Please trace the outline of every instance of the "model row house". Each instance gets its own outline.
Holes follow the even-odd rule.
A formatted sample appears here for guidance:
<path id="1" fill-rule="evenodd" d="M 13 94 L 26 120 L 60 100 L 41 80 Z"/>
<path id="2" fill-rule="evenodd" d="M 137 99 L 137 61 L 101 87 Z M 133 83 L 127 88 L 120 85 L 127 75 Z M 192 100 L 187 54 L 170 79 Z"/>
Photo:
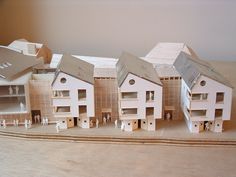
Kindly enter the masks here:
<path id="1" fill-rule="evenodd" d="M 95 116 L 94 93 L 94 79 L 93 75 L 94 71 L 94 66 L 91 64 L 82 60 L 64 54 L 57 68 L 54 79 L 52 83 L 52 102 L 54 110 L 54 116 L 57 117 L 60 122 L 60 128 L 67 128 L 74 127 L 75 124 L 83 128 L 90 128 L 90 118 Z"/>
<path id="2" fill-rule="evenodd" d="M 215 132 L 222 132 L 222 126 L 224 120 L 230 120 L 231 113 L 232 95 L 232 85 L 208 63 L 200 59 L 196 59 L 185 53 L 181 52 L 177 58 L 174 64 L 175 67 L 180 74 L 182 78 L 181 95 L 181 104 L 183 112 L 185 116 L 186 122 L 191 132 L 199 132 L 208 129 Z"/>
<path id="3" fill-rule="evenodd" d="M 125 131 L 132 131 L 138 129 L 143 129 L 149 131 L 156 131 L 157 119 L 181 119 L 184 117 L 191 132 L 199 132 L 203 130 L 210 130 L 214 132 L 222 132 L 224 120 L 230 120 L 231 113 L 232 93 L 232 86 L 224 77 L 214 70 L 210 64 L 197 58 L 191 49 L 184 44 L 174 43 L 162 43 L 157 45 L 146 57 L 140 58 L 125 52 L 117 59 L 81 56 L 59 55 L 54 55 L 50 65 L 43 63 L 49 63 L 50 54 L 50 50 L 38 44 L 20 40 L 12 43 L 7 47 L 0 47 L 0 120 L 4 119 L 10 125 L 16 118 L 21 124 L 26 119 L 30 120 L 34 123 L 40 123 L 43 119 L 47 118 L 50 123 L 59 123 L 61 129 L 65 129 L 77 126 L 84 128 L 92 128 L 97 121 L 104 126 L 112 122 L 119 121 Z"/>
<path id="4" fill-rule="evenodd" d="M 152 131 L 156 129 L 156 119 L 160 119 L 162 116 L 162 84 L 156 72 L 151 63 L 149 63 L 139 58 L 128 53 L 123 53 L 119 59 L 116 66 L 117 66 L 118 93 L 119 95 L 119 116 L 124 125 L 124 129 L 127 131 L 132 131 L 136 129 L 141 128 L 147 130 L 152 130 Z"/>
<path id="5" fill-rule="evenodd" d="M 164 119 L 179 120 L 183 119 L 183 114 L 180 106 L 181 100 L 180 96 L 181 88 L 181 77 L 180 75 L 173 65 L 175 61 L 180 53 L 182 51 L 192 56 L 196 56 L 196 55 L 190 47 L 183 43 L 158 43 L 143 59 L 148 62 L 152 63 L 155 69 L 158 74 L 163 85 L 163 114 L 162 116 Z"/>

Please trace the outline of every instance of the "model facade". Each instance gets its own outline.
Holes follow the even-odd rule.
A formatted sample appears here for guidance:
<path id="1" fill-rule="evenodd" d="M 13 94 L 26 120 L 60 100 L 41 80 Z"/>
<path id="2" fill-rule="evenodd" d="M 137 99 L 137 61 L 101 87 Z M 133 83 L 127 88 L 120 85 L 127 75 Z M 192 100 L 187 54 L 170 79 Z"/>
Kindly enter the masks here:
<path id="1" fill-rule="evenodd" d="M 0 47 L 0 75 L 2 79 L 0 81 L 0 119 L 7 120 L 14 120 L 18 119 L 20 121 L 31 118 L 30 96 L 29 85 L 29 81 L 31 80 L 32 70 L 33 66 L 40 64 L 43 61 L 31 56 L 27 56 L 19 53 L 15 51 L 4 47 Z"/>
<path id="2" fill-rule="evenodd" d="M 164 119 L 179 120 L 183 119 L 183 114 L 181 108 L 181 101 L 180 97 L 181 85 L 181 77 L 173 65 L 175 61 L 180 53 L 182 51 L 192 56 L 196 56 L 196 55 L 192 50 L 192 49 L 185 44 L 183 43 L 158 43 L 143 59 L 153 64 L 154 67 L 159 76 L 161 81 L 163 85 L 163 116 L 162 116 Z"/>
<path id="3" fill-rule="evenodd" d="M 223 128 L 223 120 L 230 120 L 232 97 L 232 87 L 229 82 L 213 69 L 208 63 L 197 58 L 190 48 L 183 44 L 175 43 L 160 43 L 145 57 L 139 58 L 131 54 L 124 52 L 119 59 L 112 59 L 80 56 L 60 55 L 54 55 L 50 65 L 41 63 L 49 63 L 50 50 L 42 45 L 31 43 L 27 43 L 27 41 L 15 41 L 7 47 L 0 47 L 0 73 L 1 77 L 0 82 L 0 119 L 5 121 L 9 125 L 16 121 L 23 124 L 23 120 L 29 120 L 35 123 L 39 123 L 43 120 L 47 120 L 51 123 L 56 123 L 60 129 L 65 129 L 77 126 L 84 128 L 91 128 L 100 123 L 103 126 L 112 122 L 120 121 L 122 129 L 126 131 L 132 131 L 140 128 L 149 131 L 156 131 L 157 119 L 181 119 L 184 117 L 191 132 L 197 133 L 204 130 L 209 130 L 215 132 L 221 132 Z"/>
<path id="4" fill-rule="evenodd" d="M 222 132 L 223 120 L 230 120 L 231 113 L 232 93 L 232 86 L 224 77 L 214 70 L 211 65 L 204 61 L 199 59 L 195 59 L 187 54 L 182 52 L 181 52 L 174 64 L 174 65 L 177 70 L 181 75 L 182 79 L 181 94 L 181 103 L 183 112 L 185 116 L 186 122 L 191 132 L 198 132 L 202 131 L 206 129 L 216 132 Z"/>
<path id="5" fill-rule="evenodd" d="M 90 119 L 95 116 L 94 91 L 94 79 L 93 75 L 94 71 L 94 66 L 91 64 L 73 57 L 64 55 L 61 60 L 59 64 L 56 72 L 55 77 L 52 83 L 52 90 L 53 94 L 52 98 L 52 102 L 54 110 L 54 117 L 57 117 L 60 122 L 60 128 L 67 128 L 74 127 L 74 125 L 78 125 L 79 127 L 86 128 L 90 128 Z"/>
<path id="6" fill-rule="evenodd" d="M 162 115 L 162 84 L 156 72 L 151 63 L 149 63 L 137 57 L 127 53 L 123 53 L 116 65 L 117 67 L 118 92 L 119 96 L 119 105 L 120 119 L 124 125 L 124 130 L 128 131 L 132 131 L 139 128 L 152 131 L 156 130 L 156 119 L 161 119 Z"/>

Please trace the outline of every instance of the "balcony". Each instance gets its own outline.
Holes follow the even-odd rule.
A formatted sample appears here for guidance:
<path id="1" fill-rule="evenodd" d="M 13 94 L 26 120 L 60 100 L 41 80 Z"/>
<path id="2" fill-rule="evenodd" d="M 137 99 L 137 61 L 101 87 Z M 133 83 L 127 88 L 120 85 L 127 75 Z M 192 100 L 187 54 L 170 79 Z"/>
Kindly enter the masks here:
<path id="1" fill-rule="evenodd" d="M 8 114 L 17 114 L 26 113 L 28 112 L 26 102 L 24 85 L 10 85 L 6 86 L 0 86 L 0 113 L 1 115 Z"/>
<path id="2" fill-rule="evenodd" d="M 207 107 L 208 106 L 208 102 L 207 97 L 208 99 L 208 94 L 204 93 L 199 93 L 201 94 L 196 93 L 198 94 L 187 94 L 187 98 L 185 100 L 185 104 L 188 109 L 196 110 L 199 109 L 203 109 Z"/>
<path id="3" fill-rule="evenodd" d="M 208 117 L 206 116 L 207 114 L 207 110 L 192 110 L 186 109 L 185 112 L 191 121 L 204 121 L 208 120 Z"/>
<path id="4" fill-rule="evenodd" d="M 54 90 L 52 96 L 52 98 L 57 99 L 66 99 L 70 98 L 69 90 Z"/>
<path id="5" fill-rule="evenodd" d="M 19 97 L 21 98 L 13 97 L 1 97 L 0 100 L 0 115 L 9 114 L 16 114 L 27 113 L 28 111 L 26 106 L 25 97 Z"/>
<path id="6" fill-rule="evenodd" d="M 124 101 L 132 101 L 137 100 L 138 96 L 137 98 L 137 92 L 122 92 L 121 95 L 121 100 Z"/>
<path id="7" fill-rule="evenodd" d="M 120 119 L 137 119 L 137 108 L 125 108 L 121 109 L 121 114 Z"/>
<path id="8" fill-rule="evenodd" d="M 66 116 L 70 116 L 71 114 L 70 106 L 56 106 L 55 108 L 54 106 L 54 110 L 53 108 L 55 116 L 59 116 L 58 117 L 62 116 L 62 117 Z"/>
<path id="9" fill-rule="evenodd" d="M 9 86 L 0 86 L 0 98 L 3 97 L 24 97 L 25 95 L 24 85 L 11 85 Z"/>

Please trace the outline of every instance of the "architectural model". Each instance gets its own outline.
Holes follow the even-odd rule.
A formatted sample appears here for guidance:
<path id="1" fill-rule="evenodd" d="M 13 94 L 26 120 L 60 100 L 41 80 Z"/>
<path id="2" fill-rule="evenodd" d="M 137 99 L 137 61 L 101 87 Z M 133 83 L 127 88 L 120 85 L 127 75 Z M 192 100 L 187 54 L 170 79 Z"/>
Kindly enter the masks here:
<path id="1" fill-rule="evenodd" d="M 117 128 L 118 122 L 122 130 L 127 131 L 132 131 L 136 129 L 143 129 L 149 131 L 156 131 L 157 119 L 173 120 L 180 119 L 185 119 L 190 132 L 197 133 L 206 130 L 214 132 L 222 132 L 224 120 L 230 120 L 232 99 L 232 85 L 208 63 L 198 58 L 191 48 L 181 43 L 160 43 L 151 50 L 145 57 L 140 58 L 124 51 L 118 59 L 81 56 L 52 54 L 50 50 L 46 46 L 41 44 L 28 42 L 24 40 L 16 40 L 8 46 L 0 46 L 0 123 L 5 127 L 11 125 L 28 125 L 40 123 L 47 124 L 51 124 L 56 123 L 57 130 L 71 128 L 75 126 L 83 128 L 99 128 L 99 124 L 105 125 L 113 121 Z"/>

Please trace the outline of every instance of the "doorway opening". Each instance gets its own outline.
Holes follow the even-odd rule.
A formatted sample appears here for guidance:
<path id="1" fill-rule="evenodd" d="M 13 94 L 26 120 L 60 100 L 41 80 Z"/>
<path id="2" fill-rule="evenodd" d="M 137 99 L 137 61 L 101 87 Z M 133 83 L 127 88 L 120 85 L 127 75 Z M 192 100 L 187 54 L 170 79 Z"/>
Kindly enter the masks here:
<path id="1" fill-rule="evenodd" d="M 41 121 L 41 111 L 39 110 L 32 110 L 31 112 L 32 120 L 33 125 L 34 124 L 39 123 L 40 125 Z"/>
<path id="2" fill-rule="evenodd" d="M 172 120 L 173 116 L 173 111 L 171 110 L 165 110 L 164 115 L 164 120 Z"/>
<path id="3" fill-rule="evenodd" d="M 138 120 L 138 127 L 140 130 L 141 126 L 141 121 L 143 120 L 139 119 Z"/>
<path id="4" fill-rule="evenodd" d="M 74 117 L 74 126 L 78 126 L 77 119 L 77 117 Z"/>
<path id="5" fill-rule="evenodd" d="M 112 122 L 112 117 L 111 112 L 102 112 L 102 121 L 106 120 L 106 123 L 108 123 Z"/>

